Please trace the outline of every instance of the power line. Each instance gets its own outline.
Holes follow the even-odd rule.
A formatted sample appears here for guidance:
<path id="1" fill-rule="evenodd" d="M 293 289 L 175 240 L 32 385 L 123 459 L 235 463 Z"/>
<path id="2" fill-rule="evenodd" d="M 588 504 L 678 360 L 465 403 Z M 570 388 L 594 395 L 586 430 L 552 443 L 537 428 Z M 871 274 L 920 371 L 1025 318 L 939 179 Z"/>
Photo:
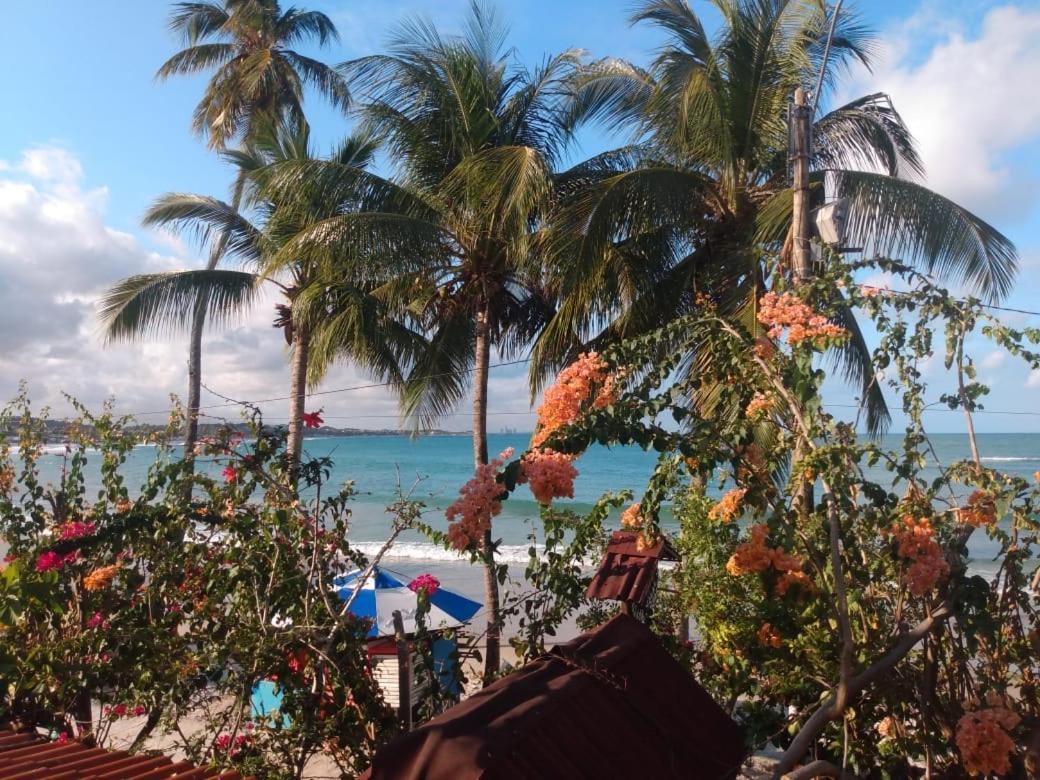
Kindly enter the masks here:
<path id="1" fill-rule="evenodd" d="M 1035 311 L 978 302 L 983 308 L 1034 316 L 1040 316 L 1040 311 Z M 860 288 L 874 290 L 881 292 L 905 296 L 914 295 L 909 291 L 896 290 L 889 288 L 865 284 L 861 284 Z M 958 298 L 952 299 L 961 303 L 968 303 L 968 299 Z"/>
<path id="2" fill-rule="evenodd" d="M 198 406 L 199 411 L 211 409 L 224 408 L 247 405 L 255 405 L 290 400 L 293 396 L 288 395 L 261 399 L 233 401 Z M 309 398 L 370 389 L 395 386 L 393 382 L 382 382 L 380 383 L 371 383 L 327 390 L 305 393 L 304 396 Z M 489 365 L 488 369 L 492 369 L 530 363 L 531 357 Z M 126 413 L 130 416 L 140 416 L 156 414 L 169 414 L 169 408 L 158 410 Z M 433 374 L 430 378 L 449 376 L 455 372 L 443 372 L 438 374 Z M 474 368 L 467 369 L 465 373 L 473 373 L 478 369 Z"/>

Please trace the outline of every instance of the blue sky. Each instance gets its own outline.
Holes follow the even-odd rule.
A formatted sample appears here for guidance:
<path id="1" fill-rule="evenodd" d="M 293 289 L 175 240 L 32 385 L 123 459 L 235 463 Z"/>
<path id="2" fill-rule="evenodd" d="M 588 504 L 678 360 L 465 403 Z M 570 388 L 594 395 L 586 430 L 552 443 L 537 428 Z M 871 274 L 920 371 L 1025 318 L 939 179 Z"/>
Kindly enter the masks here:
<path id="1" fill-rule="evenodd" d="M 63 0 L 7 0 L 0 61 L 6 117 L 0 128 L 0 396 L 10 396 L 19 377 L 28 379 L 34 395 L 64 412 L 63 389 L 92 404 L 115 394 L 122 409 L 151 411 L 166 407 L 168 393 L 184 394 L 182 339 L 101 348 L 92 302 L 107 283 L 135 272 L 188 267 L 199 260 L 195 247 L 141 229 L 138 220 L 150 201 L 167 190 L 225 194 L 230 172 L 190 134 L 190 114 L 203 88 L 203 79 L 180 79 L 157 85 L 152 74 L 178 43 L 165 27 L 169 4 L 161 0 L 70 2 Z M 1040 70 L 1040 6 L 1037 2 L 860 1 L 852 4 L 880 32 L 883 44 L 874 73 L 856 72 L 837 98 L 881 90 L 890 92 L 917 137 L 928 168 L 930 185 L 989 219 L 1019 244 L 1023 273 L 1009 305 L 1040 310 L 1040 107 L 1035 99 Z M 594 57 L 610 54 L 646 63 L 660 39 L 652 29 L 628 27 L 629 2 L 577 0 L 565 2 L 499 0 L 519 57 L 529 64 L 563 48 L 581 47 Z M 207 337 L 206 382 L 224 394 L 252 398 L 284 395 L 287 380 L 284 347 L 266 306 L 237 328 Z M 303 4 L 329 13 L 341 31 L 342 42 L 317 55 L 333 63 L 377 50 L 394 24 L 408 14 L 427 13 L 447 32 L 458 28 L 467 0 L 430 2 L 317 0 Z M 1040 379 L 1001 354 L 980 346 L 977 357 L 994 386 L 989 408 L 1040 411 Z M 378 389 L 322 399 L 331 423 L 364 427 L 394 426 L 394 400 Z M 521 369 L 501 370 L 493 377 L 492 428 L 530 426 L 527 411 L 527 398 Z M 312 99 L 307 108 L 319 142 L 326 146 L 348 131 L 348 121 Z M 991 415 L 980 416 L 980 430 L 1040 430 L 1040 419 Z M 328 377 L 327 389 L 364 383 L 366 378 L 345 365 Z M 574 157 L 595 153 L 611 140 L 597 132 L 584 133 Z M 957 430 L 958 423 L 936 414 L 935 429 Z M 465 416 L 445 421 L 445 427 L 466 428 Z M 930 369 L 938 388 L 945 382 L 939 365 Z M 269 405 L 272 420 L 285 413 L 280 404 Z M 848 394 L 835 387 L 833 400 L 848 401 Z M 707 2 L 692 3 L 710 18 Z"/>

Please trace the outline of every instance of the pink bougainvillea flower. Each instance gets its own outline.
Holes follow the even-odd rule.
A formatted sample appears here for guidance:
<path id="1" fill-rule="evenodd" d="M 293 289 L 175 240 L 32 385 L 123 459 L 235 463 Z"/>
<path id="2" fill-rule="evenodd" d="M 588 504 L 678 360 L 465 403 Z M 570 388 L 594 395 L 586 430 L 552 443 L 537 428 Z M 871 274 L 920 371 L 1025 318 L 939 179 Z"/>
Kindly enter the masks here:
<path id="1" fill-rule="evenodd" d="M 142 705 L 136 705 L 133 709 L 132 713 L 135 717 L 139 717 L 144 715 L 147 711 L 146 707 Z"/>
<path id="2" fill-rule="evenodd" d="M 96 612 L 86 621 L 86 628 L 90 629 L 99 628 L 99 627 L 103 628 L 107 626 L 107 622 L 102 612 Z"/>
<path id="3" fill-rule="evenodd" d="M 215 745 L 218 750 L 226 751 L 231 747 L 232 741 L 232 736 L 228 733 L 221 733 L 215 741 Z"/>
<path id="4" fill-rule="evenodd" d="M 318 412 L 312 412 L 304 413 L 301 418 L 304 426 L 307 428 L 318 428 L 322 426 L 324 421 L 321 415 L 320 409 Z"/>
<path id="5" fill-rule="evenodd" d="M 491 519 L 501 513 L 501 502 L 505 490 L 497 480 L 497 472 L 513 454 L 513 448 L 507 448 L 495 459 L 478 467 L 473 478 L 461 487 L 459 497 L 447 509 L 445 514 L 450 524 L 447 535 L 453 547 L 463 550 L 482 539 L 484 534 L 491 526 Z"/>
<path id="6" fill-rule="evenodd" d="M 69 540 L 91 535 L 95 532 L 97 526 L 92 522 L 70 521 L 61 525 L 58 530 L 59 537 L 63 540 Z"/>
<path id="7" fill-rule="evenodd" d="M 226 483 L 231 483 L 236 481 L 238 477 L 238 472 L 236 468 L 232 466 L 226 466 L 222 472 L 222 477 Z"/>
<path id="8" fill-rule="evenodd" d="M 425 592 L 428 597 L 434 595 L 440 587 L 440 582 L 435 576 L 429 573 L 425 573 L 417 576 L 408 584 L 409 589 L 417 593 L 421 590 Z"/>
<path id="9" fill-rule="evenodd" d="M 62 568 L 66 564 L 71 563 L 78 559 L 79 555 L 79 551 L 74 551 L 64 554 L 60 554 L 53 551 L 46 551 L 39 556 L 36 563 L 36 570 L 41 573 Z"/>

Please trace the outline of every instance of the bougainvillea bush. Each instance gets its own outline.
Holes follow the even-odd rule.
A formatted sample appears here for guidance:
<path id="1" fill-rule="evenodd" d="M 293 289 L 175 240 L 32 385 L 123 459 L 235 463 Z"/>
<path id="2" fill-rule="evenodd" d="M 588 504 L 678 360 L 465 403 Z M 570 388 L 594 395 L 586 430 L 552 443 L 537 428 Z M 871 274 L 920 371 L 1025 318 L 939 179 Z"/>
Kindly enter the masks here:
<path id="1" fill-rule="evenodd" d="M 988 339 L 1035 370 L 1040 330 L 1007 328 L 978 300 L 960 300 L 900 264 L 881 260 L 849 267 L 833 257 L 830 272 L 794 290 L 780 278 L 749 307 L 734 311 L 702 295 L 698 312 L 654 333 L 579 358 L 546 394 L 531 449 L 508 462 L 507 452 L 479 479 L 486 501 L 462 500 L 451 542 L 466 549 L 511 492 L 526 483 L 541 504 L 572 494 L 576 459 L 590 444 L 635 444 L 660 455 L 646 492 L 620 516 L 648 545 L 670 527 L 683 560 L 660 589 L 651 623 L 665 635 L 690 614 L 698 631 L 693 653 L 680 642 L 670 642 L 701 682 L 743 722 L 751 749 L 771 743 L 784 751 L 777 770 L 798 777 L 846 771 L 890 777 L 1022 773 L 1040 717 L 1037 683 L 1039 647 L 1036 543 L 1040 519 L 1040 484 L 988 468 L 978 454 L 972 418 L 985 394 L 964 347 L 969 338 Z M 857 433 L 856 421 L 842 420 L 823 402 L 824 367 L 859 336 L 854 315 L 878 334 L 865 373 L 907 420 L 896 446 Z M 923 415 L 930 403 L 962 414 L 973 457 L 958 463 L 936 463 Z M 585 576 L 573 560 L 561 567 L 562 535 L 553 548 L 562 609 L 541 609 L 554 623 L 586 607 L 575 585 Z M 989 536 L 998 548 L 995 576 L 985 578 L 968 567 L 968 541 L 976 534 Z M 853 278 L 866 267 L 889 274 L 903 291 L 857 286 Z M 935 358 L 945 361 L 947 387 L 934 391 L 924 382 L 924 363 Z"/>
<path id="2" fill-rule="evenodd" d="M 89 739 L 108 745 L 115 725 L 132 725 L 130 735 L 138 749 L 151 737 L 163 736 L 196 763 L 238 767 L 265 777 L 297 777 L 318 753 L 350 777 L 366 765 L 373 749 L 395 733 L 394 720 L 371 677 L 364 643 L 369 626 L 351 616 L 330 588 L 332 577 L 365 562 L 345 543 L 349 522 L 350 485 L 329 491 L 324 482 L 329 463 L 317 460 L 299 466 L 299 494 L 289 478 L 282 435 L 256 424 L 246 441 L 231 430 L 202 444 L 195 460 L 214 464 L 190 475 L 163 434 L 152 438 L 157 454 L 144 483 L 130 491 L 119 470 L 131 448 L 142 442 L 109 412 L 83 418 L 72 434 L 59 481 L 43 485 L 39 472 L 43 428 L 22 396 L 6 412 L 17 420 L 19 444 L 0 459 L 0 532 L 9 549 L 0 580 L 0 719 L 45 727 L 58 739 Z M 277 715 L 256 718 L 249 705 L 255 683 L 272 681 L 282 699 Z M 404 500 L 390 508 L 397 529 L 416 519 L 418 507 Z M 88 492 L 87 461 L 100 463 L 100 488 Z"/>

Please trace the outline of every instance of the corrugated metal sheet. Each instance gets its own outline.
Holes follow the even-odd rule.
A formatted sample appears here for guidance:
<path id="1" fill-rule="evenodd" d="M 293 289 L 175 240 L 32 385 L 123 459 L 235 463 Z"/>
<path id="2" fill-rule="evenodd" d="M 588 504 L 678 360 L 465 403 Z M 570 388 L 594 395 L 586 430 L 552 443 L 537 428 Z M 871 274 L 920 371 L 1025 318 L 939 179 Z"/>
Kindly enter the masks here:
<path id="1" fill-rule="evenodd" d="M 223 772 L 199 769 L 187 762 L 175 762 L 166 756 L 132 755 L 125 751 L 110 751 L 76 742 L 56 742 L 46 740 L 34 732 L 16 731 L 0 727 L 0 780 L 164 780 L 171 777 L 180 780 L 201 780 L 206 777 L 221 780 L 244 780 L 238 772 Z"/>
<path id="2" fill-rule="evenodd" d="M 498 681 L 414 731 L 395 740 L 377 753 L 372 766 L 363 777 L 372 780 L 576 780 L 580 778 L 654 778 L 658 780 L 729 780 L 736 777 L 746 754 L 741 730 L 664 648 L 648 628 L 627 615 L 619 615 L 603 626 L 576 639 Z"/>
<path id="3" fill-rule="evenodd" d="M 662 538 L 657 545 L 640 551 L 636 542 L 637 534 L 630 531 L 616 531 L 612 535 L 601 563 L 590 583 L 586 593 L 589 598 L 621 601 L 630 603 L 641 604 L 647 600 L 656 582 L 659 559 L 674 560 L 676 556 L 668 542 Z"/>

